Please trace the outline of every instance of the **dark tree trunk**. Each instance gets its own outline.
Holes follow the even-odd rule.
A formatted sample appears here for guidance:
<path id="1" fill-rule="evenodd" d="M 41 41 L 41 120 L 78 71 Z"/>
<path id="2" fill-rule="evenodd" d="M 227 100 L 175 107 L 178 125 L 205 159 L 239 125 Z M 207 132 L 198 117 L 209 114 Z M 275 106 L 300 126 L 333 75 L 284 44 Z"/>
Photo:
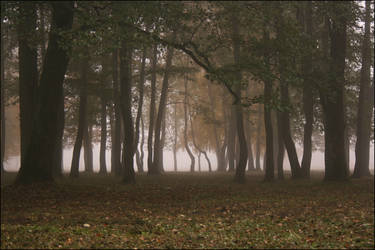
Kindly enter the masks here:
<path id="1" fill-rule="evenodd" d="M 21 145 L 21 166 L 24 160 L 26 152 L 30 143 L 33 122 L 34 112 L 37 97 L 38 79 L 37 54 L 37 43 L 32 41 L 31 38 L 35 36 L 36 22 L 37 18 L 36 13 L 36 2 L 20 2 L 19 5 L 18 44 L 19 42 L 19 103 L 20 129 Z"/>
<path id="2" fill-rule="evenodd" d="M 330 80 L 326 82 L 324 89 L 319 88 L 320 100 L 323 110 L 325 141 L 325 180 L 344 180 L 348 178 L 348 169 L 345 154 L 345 120 L 343 100 L 344 84 L 345 80 L 344 75 L 346 51 L 346 22 L 347 24 L 346 16 L 341 13 L 343 7 L 344 9 L 349 2 L 337 2 L 336 7 L 333 11 L 337 12 L 340 11 L 339 18 L 335 18 L 331 20 L 329 34 L 331 39 L 330 60 L 329 74 L 333 77 L 329 77 Z"/>
<path id="3" fill-rule="evenodd" d="M 99 162 L 100 160 L 100 165 L 99 174 L 106 174 L 107 172 L 106 159 L 106 151 L 107 131 L 107 109 L 106 111 L 107 102 L 104 96 L 102 96 L 101 99 L 101 134 L 100 153 L 100 157 Z"/>
<path id="4" fill-rule="evenodd" d="M 151 84 L 150 105 L 150 118 L 149 122 L 148 141 L 148 158 L 147 162 L 148 168 L 148 174 L 161 174 L 154 168 L 153 163 L 153 139 L 154 125 L 155 115 L 156 97 L 155 99 L 156 91 L 156 76 L 157 54 L 157 46 L 158 45 L 154 44 L 152 58 L 152 63 Z"/>
<path id="5" fill-rule="evenodd" d="M 123 155 L 122 157 L 123 161 L 123 183 L 135 183 L 134 161 L 133 163 L 134 149 L 134 130 L 132 114 L 131 109 L 131 101 L 132 97 L 131 92 L 131 85 L 132 78 L 131 74 L 132 50 L 127 42 L 128 41 L 122 41 L 120 52 L 120 75 L 121 79 L 120 83 L 121 97 L 121 107 L 124 130 Z"/>
<path id="6" fill-rule="evenodd" d="M 81 64 L 81 82 L 80 91 L 79 114 L 77 134 L 73 150 L 73 153 L 71 165 L 70 177 L 79 177 L 79 162 L 82 145 L 84 134 L 87 129 L 87 76 L 88 72 L 89 62 L 88 58 L 83 58 Z"/>
<path id="7" fill-rule="evenodd" d="M 261 106 L 262 105 L 258 104 L 258 108 L 257 112 L 258 116 L 257 121 L 257 128 L 256 145 L 256 170 L 259 171 L 261 170 L 260 163 L 260 141 L 261 127 L 262 123 L 261 114 Z"/>
<path id="8" fill-rule="evenodd" d="M 236 131 L 236 113 L 235 106 L 231 104 L 230 109 L 230 116 L 228 120 L 229 124 L 228 133 L 228 171 L 233 172 L 235 169 L 235 143 L 237 134 Z"/>
<path id="9" fill-rule="evenodd" d="M 215 112 L 215 97 L 212 93 L 211 84 L 210 82 L 207 86 L 208 88 L 208 92 L 210 104 L 210 118 L 213 122 L 213 130 L 215 141 L 215 150 L 217 161 L 217 170 L 220 171 L 225 171 L 225 147 L 224 149 L 224 153 L 220 145 L 221 144 L 219 140 L 218 129 L 218 125 L 216 121 Z"/>
<path id="10" fill-rule="evenodd" d="M 266 138 L 266 146 L 264 162 L 265 177 L 264 181 L 274 181 L 274 173 L 273 140 L 273 132 L 271 116 L 271 108 L 272 88 L 272 84 L 271 80 L 267 79 L 264 82 L 264 119 Z M 265 53 L 265 61 L 266 67 L 269 67 L 269 55 L 267 50 Z M 265 31 L 265 39 L 267 43 L 269 39 L 269 34 Z"/>
<path id="11" fill-rule="evenodd" d="M 113 56 L 113 87 L 114 109 L 114 136 L 112 142 L 112 150 L 111 169 L 115 174 L 116 176 L 120 176 L 122 172 L 121 159 L 121 114 L 119 90 L 119 86 L 118 65 L 118 49 L 114 49 L 112 56 Z"/>
<path id="12" fill-rule="evenodd" d="M 159 166 L 160 162 L 160 154 L 157 154 L 161 148 L 161 135 L 162 121 L 164 116 L 168 91 L 169 79 L 170 70 L 172 63 L 173 51 L 173 47 L 169 46 L 167 50 L 166 62 L 163 81 L 158 111 L 155 126 L 155 130 L 154 153 L 154 160 L 152 166 L 149 170 L 148 174 L 153 174 L 157 175 L 162 173 L 160 171 L 162 168 L 162 166 Z"/>
<path id="13" fill-rule="evenodd" d="M 1 36 L 1 94 L 1 135 L 0 133 L 1 139 L 1 173 L 4 173 L 5 169 L 3 164 L 5 151 L 5 135 L 6 131 L 5 126 L 5 87 L 4 89 L 5 81 L 5 67 L 4 69 L 6 57 L 4 51 L 4 46 L 5 40 L 3 18 L 4 17 L 4 13 L 3 13 L 5 8 L 4 6 L 4 2 L 1 2 L 1 31 L 2 29 Z"/>
<path id="14" fill-rule="evenodd" d="M 301 164 L 302 177 L 306 178 L 310 178 L 310 173 L 312 153 L 312 142 L 313 120 L 313 93 L 311 77 L 312 77 L 312 54 L 310 51 L 303 59 L 303 72 L 304 76 L 303 99 L 303 107 L 305 118 L 304 131 L 303 152 L 303 156 Z M 305 16 L 305 26 L 306 34 L 312 39 L 312 3 L 308 1 L 306 5 Z"/>
<path id="15" fill-rule="evenodd" d="M 138 98 L 138 106 L 136 119 L 135 126 L 135 134 L 134 151 L 139 153 L 138 149 L 137 151 L 139 140 L 140 122 L 142 113 L 143 101 L 144 92 L 145 72 L 146 51 L 146 50 L 145 46 L 143 49 L 141 61 L 140 76 L 140 80 L 138 86 L 139 97 Z"/>
<path id="16" fill-rule="evenodd" d="M 243 122 L 243 116 L 242 105 L 240 101 L 239 102 L 235 104 L 236 125 L 237 131 L 237 136 L 239 144 L 239 160 L 236 166 L 235 178 L 234 179 L 235 181 L 240 183 L 245 182 L 245 174 L 248 157 L 248 151 L 245 134 Z M 238 17 L 234 14 L 232 17 L 233 32 L 233 36 L 232 40 L 233 44 L 233 51 L 234 63 L 236 68 L 235 79 L 236 80 L 235 85 L 235 90 L 239 100 L 241 100 L 241 88 L 242 78 L 240 66 L 241 62 L 240 61 L 240 31 L 239 29 L 240 25 Z"/>
<path id="17" fill-rule="evenodd" d="M 64 97 L 63 95 L 59 104 L 58 123 L 58 134 L 56 147 L 54 160 L 53 169 L 53 173 L 54 177 L 62 177 L 63 173 L 63 139 L 65 120 L 64 101 Z"/>
<path id="18" fill-rule="evenodd" d="M 374 95 L 374 90 L 371 91 L 371 81 L 370 77 L 371 59 L 370 29 L 371 19 L 371 12 L 370 1 L 366 1 L 365 22 L 365 32 L 362 47 L 362 64 L 360 82 L 360 88 L 358 109 L 357 128 L 356 133 L 357 139 L 355 149 L 356 159 L 354 169 L 353 178 L 358 178 L 368 176 L 370 176 L 369 163 L 370 138 L 371 130 L 371 123 L 373 104 L 371 99 Z"/>
<path id="19" fill-rule="evenodd" d="M 144 166 L 143 162 L 144 156 L 144 138 L 145 134 L 144 123 L 144 119 L 142 115 L 141 117 L 141 132 L 142 134 L 140 146 L 140 166 L 139 171 L 143 173 L 144 171 Z"/>
<path id="20" fill-rule="evenodd" d="M 52 20 L 51 31 L 49 37 L 49 42 L 43 67 L 36 106 L 33 113 L 33 119 L 31 139 L 19 172 L 17 176 L 16 183 L 48 182 L 53 181 L 53 162 L 58 134 L 58 116 L 59 102 L 62 98 L 63 94 L 63 83 L 69 59 L 67 50 L 59 46 L 63 39 L 58 31 L 66 31 L 72 29 L 74 2 L 52 2 Z"/>
<path id="21" fill-rule="evenodd" d="M 247 137 L 248 155 L 248 171 L 252 171 L 255 170 L 253 155 L 252 145 L 251 134 L 250 118 L 250 114 L 248 113 L 245 125 L 246 133 Z"/>
<path id="22" fill-rule="evenodd" d="M 93 125 L 89 123 L 89 120 L 87 116 L 88 126 L 84 131 L 83 139 L 84 153 L 84 166 L 85 172 L 92 173 L 93 173 L 93 152 L 92 139 L 92 135 Z"/>
<path id="23" fill-rule="evenodd" d="M 187 152 L 191 160 L 190 169 L 191 173 L 195 171 L 195 160 L 194 156 L 191 151 L 188 144 L 188 139 L 187 135 L 188 127 L 188 110 L 187 112 L 188 104 L 188 93 L 187 82 L 188 80 L 186 74 L 185 72 L 184 83 L 184 92 L 185 90 L 184 97 L 184 145 Z"/>
<path id="24" fill-rule="evenodd" d="M 277 112 L 277 124 L 278 144 L 277 163 L 278 178 L 279 180 L 283 180 L 284 179 L 283 162 L 284 162 L 285 148 L 283 137 L 283 129 L 281 125 L 280 127 L 281 121 L 281 113 L 279 112 Z"/>
<path id="25" fill-rule="evenodd" d="M 163 155 L 164 157 L 164 150 L 166 134 L 166 110 L 165 110 L 163 119 L 162 123 L 162 127 L 159 151 L 158 150 L 159 158 L 159 162 L 158 167 L 159 165 L 159 171 L 162 173 L 164 173 L 164 168 L 163 164 L 164 160 Z M 167 106 L 164 108 L 167 109 Z"/>
<path id="26" fill-rule="evenodd" d="M 173 151 L 174 167 L 174 171 L 177 171 L 177 140 L 178 134 L 177 136 L 178 131 L 178 127 L 177 110 L 177 103 L 174 103 L 174 136 Z"/>

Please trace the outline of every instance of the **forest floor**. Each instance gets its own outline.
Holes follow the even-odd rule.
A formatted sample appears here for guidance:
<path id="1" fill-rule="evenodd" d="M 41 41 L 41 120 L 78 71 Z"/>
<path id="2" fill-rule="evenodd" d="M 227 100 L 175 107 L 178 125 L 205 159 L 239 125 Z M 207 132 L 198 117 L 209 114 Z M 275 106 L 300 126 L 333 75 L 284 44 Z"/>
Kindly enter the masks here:
<path id="1" fill-rule="evenodd" d="M 174 248 L 374 248 L 374 177 L 344 182 L 322 182 L 322 172 L 314 172 L 311 181 L 294 181 L 290 180 L 262 183 L 263 173 L 252 173 L 248 175 L 246 184 L 233 184 L 233 173 L 203 173 L 199 174 L 183 173 L 167 173 L 162 176 L 138 175 L 136 185 L 120 185 L 120 179 L 114 177 L 82 174 L 79 179 L 71 180 L 67 176 L 51 187 L 36 185 L 25 187 L 15 187 L 7 184 L 13 181 L 15 174 L 9 173 L 3 176 L 1 190 L 1 248 Z"/>

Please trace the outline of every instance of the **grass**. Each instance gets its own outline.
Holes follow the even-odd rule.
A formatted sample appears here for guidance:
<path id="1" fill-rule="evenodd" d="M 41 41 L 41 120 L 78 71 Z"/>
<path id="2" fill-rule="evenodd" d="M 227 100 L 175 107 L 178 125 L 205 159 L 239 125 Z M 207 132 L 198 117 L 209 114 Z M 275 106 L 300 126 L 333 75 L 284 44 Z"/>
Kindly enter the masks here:
<path id="1" fill-rule="evenodd" d="M 262 182 L 263 175 L 255 172 L 248 176 L 246 184 L 236 184 L 232 182 L 233 174 L 213 174 L 168 173 L 162 176 L 138 175 L 136 185 L 122 185 L 119 178 L 109 176 L 83 175 L 74 181 L 66 177 L 52 187 L 37 185 L 26 187 L 15 187 L 7 184 L 11 183 L 15 174 L 9 173 L 3 176 L 1 191 L 1 248 L 244 248 L 374 248 L 374 178 L 370 178 L 345 182 L 322 182 L 322 173 L 315 172 L 311 181 L 278 181 L 271 183 Z"/>

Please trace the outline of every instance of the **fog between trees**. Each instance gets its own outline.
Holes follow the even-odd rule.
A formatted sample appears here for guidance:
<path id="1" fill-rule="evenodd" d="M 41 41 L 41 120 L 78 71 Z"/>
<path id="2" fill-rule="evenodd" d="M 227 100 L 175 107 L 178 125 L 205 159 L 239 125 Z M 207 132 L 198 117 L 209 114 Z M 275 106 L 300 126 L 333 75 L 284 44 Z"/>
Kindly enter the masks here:
<path id="1" fill-rule="evenodd" d="M 114 175 L 121 176 L 124 183 L 135 183 L 138 172 L 153 175 L 163 174 L 167 165 L 178 171 L 189 165 L 189 171 L 207 170 L 218 171 L 232 171 L 235 182 L 245 182 L 247 171 L 264 171 L 264 180 L 284 179 L 284 170 L 290 168 L 292 179 L 309 179 L 313 152 L 318 149 L 324 152 L 325 180 L 345 180 L 351 176 L 356 178 L 370 175 L 370 145 L 373 141 L 373 106 L 374 96 L 373 71 L 373 5 L 368 2 L 228 2 L 17 2 L 2 2 L 1 43 L 1 113 L 2 171 L 4 171 L 4 161 L 20 154 L 20 168 L 16 183 L 50 182 L 62 176 L 62 158 L 73 179 L 79 177 L 79 158 L 83 156 L 84 171 L 92 172 L 94 168 L 94 157 L 99 158 L 99 174 L 105 174 L 110 170 Z M 349 156 L 350 145 L 355 149 L 353 173 L 349 168 Z M 63 152 L 70 147 L 73 152 L 68 164 Z M 177 151 L 186 153 L 182 165 L 177 160 Z M 93 153 L 93 145 L 100 145 L 99 156 Z M 166 157 L 162 152 L 172 152 L 173 157 Z"/>

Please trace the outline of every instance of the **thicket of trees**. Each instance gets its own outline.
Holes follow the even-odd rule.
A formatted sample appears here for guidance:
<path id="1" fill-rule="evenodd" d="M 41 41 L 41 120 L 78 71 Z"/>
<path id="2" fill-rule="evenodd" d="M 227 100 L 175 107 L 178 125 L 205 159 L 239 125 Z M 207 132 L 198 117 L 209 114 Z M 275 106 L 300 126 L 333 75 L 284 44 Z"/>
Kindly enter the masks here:
<path id="1" fill-rule="evenodd" d="M 211 172 L 215 165 L 207 155 L 208 151 L 216 152 L 216 171 L 233 171 L 235 182 L 244 182 L 246 169 L 250 171 L 261 170 L 260 159 L 264 155 L 265 180 L 284 179 L 283 166 L 285 151 L 289 161 L 293 179 L 310 178 L 312 151 L 324 138 L 325 180 L 344 180 L 349 177 L 348 152 L 350 143 L 355 143 L 356 156 L 353 177 L 369 176 L 369 154 L 373 125 L 372 121 L 374 97 L 373 68 L 373 7 L 370 1 L 363 3 L 354 1 L 334 2 L 164 2 L 22 2 L 2 1 L 1 6 L 1 158 L 3 173 L 6 127 L 4 106 L 15 102 L 19 104 L 21 165 L 16 183 L 49 182 L 62 175 L 62 155 L 64 146 L 74 146 L 70 177 L 78 177 L 80 152 L 84 148 L 85 171 L 93 172 L 93 143 L 100 142 L 100 174 L 107 174 L 106 147 L 111 147 L 111 171 L 126 183 L 135 183 L 135 171 L 156 175 L 164 173 L 163 150 L 170 147 L 174 154 L 174 170 L 178 170 L 176 155 L 178 149 L 186 150 L 191 160 L 190 171 L 201 170 L 201 155 L 205 157 Z M 303 145 L 302 162 L 298 159 L 296 143 Z M 147 164 L 143 167 L 144 144 L 147 144 Z"/>

